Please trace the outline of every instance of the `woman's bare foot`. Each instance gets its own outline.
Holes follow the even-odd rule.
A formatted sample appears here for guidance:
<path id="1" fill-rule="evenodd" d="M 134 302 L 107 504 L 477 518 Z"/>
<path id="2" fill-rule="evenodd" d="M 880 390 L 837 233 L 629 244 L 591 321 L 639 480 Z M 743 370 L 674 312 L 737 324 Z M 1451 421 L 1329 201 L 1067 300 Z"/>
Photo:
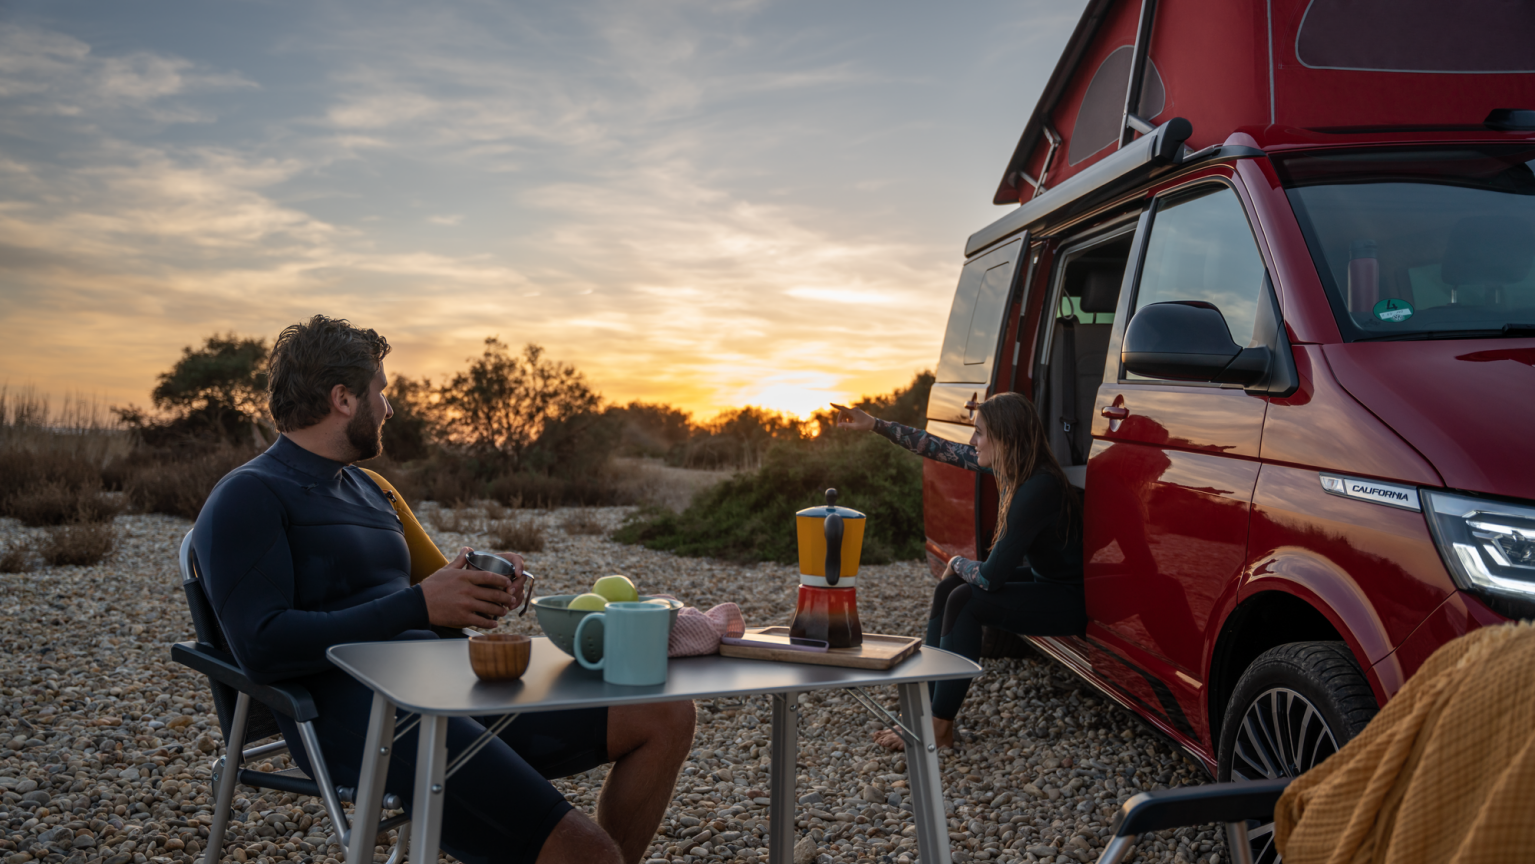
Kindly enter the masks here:
<path id="1" fill-rule="evenodd" d="M 933 723 L 933 730 L 936 745 L 941 748 L 952 748 L 954 740 L 954 721 L 934 718 Z M 905 741 L 903 737 L 894 731 L 887 728 L 875 733 L 874 740 L 876 744 L 887 750 L 898 752 L 905 750 Z"/>

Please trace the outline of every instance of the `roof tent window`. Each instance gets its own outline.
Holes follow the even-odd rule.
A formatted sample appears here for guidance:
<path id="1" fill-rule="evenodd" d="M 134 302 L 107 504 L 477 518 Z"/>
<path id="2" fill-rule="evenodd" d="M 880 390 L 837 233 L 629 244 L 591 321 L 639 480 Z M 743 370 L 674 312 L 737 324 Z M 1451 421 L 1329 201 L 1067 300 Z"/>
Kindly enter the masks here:
<path id="1" fill-rule="evenodd" d="M 1535 5 L 1524 0 L 1459 0 L 1453 4 L 1437 0 L 1312 0 L 1304 15 L 1296 39 L 1296 59 L 1310 68 L 1361 71 L 1465 73 L 1535 72 Z"/>
<path id="2" fill-rule="evenodd" d="M 1068 149 L 1068 160 L 1071 165 L 1077 164 L 1119 141 L 1134 46 L 1125 45 L 1111 52 L 1098 67 L 1082 99 Z M 1163 82 L 1154 64 L 1148 57 L 1146 74 L 1138 116 L 1148 119 L 1156 117 L 1165 108 L 1165 91 Z"/>

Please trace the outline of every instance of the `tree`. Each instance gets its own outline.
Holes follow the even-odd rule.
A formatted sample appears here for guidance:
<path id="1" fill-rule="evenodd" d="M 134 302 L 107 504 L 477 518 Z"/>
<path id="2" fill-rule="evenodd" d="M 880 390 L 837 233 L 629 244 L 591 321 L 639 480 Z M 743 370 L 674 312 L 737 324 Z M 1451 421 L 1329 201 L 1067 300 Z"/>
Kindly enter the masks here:
<path id="1" fill-rule="evenodd" d="M 438 432 L 436 420 L 437 406 L 430 401 L 434 391 L 429 379 L 415 379 L 402 375 L 390 375 L 386 393 L 394 416 L 384 424 L 382 432 L 385 455 L 398 462 L 409 462 L 425 458 L 430 454 L 431 445 Z"/>
<path id="2" fill-rule="evenodd" d="M 124 422 L 141 430 L 157 429 L 171 436 L 214 438 L 224 443 L 249 439 L 253 423 L 265 425 L 268 347 L 264 339 L 242 337 L 230 334 L 208 336 L 202 348 L 184 347 L 182 355 L 168 371 L 161 373 L 151 395 L 154 406 L 172 415 L 169 422 L 157 423 L 133 406 L 115 410 Z"/>
<path id="3" fill-rule="evenodd" d="M 483 355 L 471 360 L 467 371 L 458 373 L 438 389 L 438 404 L 443 413 L 441 429 L 450 441 L 483 455 L 498 458 L 514 471 L 521 467 L 527 450 L 552 423 L 568 424 L 580 415 L 595 413 L 600 401 L 581 373 L 571 365 L 544 358 L 544 348 L 530 342 L 518 355 L 496 337 L 486 337 Z"/>
<path id="4" fill-rule="evenodd" d="M 663 456 L 672 448 L 686 443 L 696 430 L 688 412 L 667 404 L 632 401 L 623 406 L 610 406 L 605 413 L 620 422 L 622 431 L 622 449 L 627 454 L 653 457 Z"/>

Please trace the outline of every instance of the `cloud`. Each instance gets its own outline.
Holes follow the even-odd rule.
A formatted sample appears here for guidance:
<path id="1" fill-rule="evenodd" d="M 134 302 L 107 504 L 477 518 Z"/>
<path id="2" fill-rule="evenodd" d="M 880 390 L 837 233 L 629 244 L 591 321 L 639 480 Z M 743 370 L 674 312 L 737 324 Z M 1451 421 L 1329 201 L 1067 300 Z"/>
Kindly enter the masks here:
<path id="1" fill-rule="evenodd" d="M 316 311 L 345 315 L 391 335 L 393 373 L 440 375 L 461 367 L 486 335 L 545 345 L 553 356 L 577 364 L 610 398 L 676 402 L 703 415 L 746 402 L 793 409 L 901 384 L 935 357 L 960 260 L 955 242 L 931 231 L 908 189 L 916 167 L 900 157 L 902 144 L 934 126 L 912 111 L 879 107 L 927 91 L 933 75 L 880 57 L 866 27 L 809 16 L 785 26 L 782 6 L 761 3 L 322 4 L 291 15 L 239 71 L 120 36 L 111 52 L 60 26 L 0 25 L 0 314 L 25 334 L 0 346 L 0 366 L 78 387 L 79 378 L 105 375 L 115 398 L 144 393 L 182 346 L 223 329 L 264 336 Z"/>

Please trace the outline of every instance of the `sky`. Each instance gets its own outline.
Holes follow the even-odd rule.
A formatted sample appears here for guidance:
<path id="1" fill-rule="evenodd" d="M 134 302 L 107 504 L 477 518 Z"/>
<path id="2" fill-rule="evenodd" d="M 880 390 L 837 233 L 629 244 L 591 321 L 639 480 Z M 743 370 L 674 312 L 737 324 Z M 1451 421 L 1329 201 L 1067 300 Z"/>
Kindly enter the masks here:
<path id="1" fill-rule="evenodd" d="M 388 372 L 438 379 L 464 367 L 489 335 L 515 346 L 531 342 L 578 368 L 607 400 L 669 402 L 704 418 L 748 403 L 802 415 L 831 401 L 892 390 L 935 362 L 967 235 L 1007 213 L 989 200 L 1084 1 L 982 0 L 952 3 L 840 2 L 365 2 L 0 0 L 0 385 L 138 406 L 185 347 L 224 331 L 272 339 L 286 325 L 320 312 L 380 330 L 393 346 Z"/>

